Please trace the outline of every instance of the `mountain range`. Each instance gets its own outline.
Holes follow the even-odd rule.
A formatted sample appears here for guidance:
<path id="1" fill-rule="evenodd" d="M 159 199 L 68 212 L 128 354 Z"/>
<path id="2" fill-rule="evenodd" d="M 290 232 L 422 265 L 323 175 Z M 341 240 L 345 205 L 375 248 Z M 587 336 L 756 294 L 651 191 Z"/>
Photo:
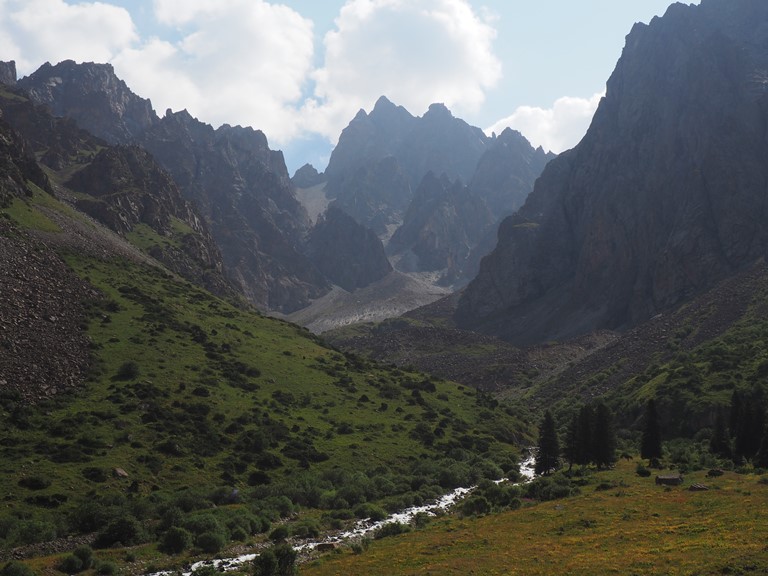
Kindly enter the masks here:
<path id="1" fill-rule="evenodd" d="M 270 148 L 265 133 L 245 126 L 208 126 L 183 110 L 157 115 L 148 101 L 132 93 L 108 64 L 61 62 L 18 80 L 14 62 L 0 62 L 0 293 L 0 454 L 0 488 L 7 504 L 0 514 L 0 554 L 36 557 L 72 549 L 78 544 L 143 546 L 141 553 L 166 562 L 168 532 L 184 536 L 184 554 L 262 534 L 279 522 L 272 540 L 307 537 L 420 503 L 457 486 L 481 485 L 466 516 L 522 506 L 522 488 L 509 493 L 489 480 L 516 474 L 520 448 L 533 442 L 536 417 L 546 410 L 560 421 L 563 439 L 581 408 L 599 401 L 612 409 L 621 451 L 631 458 L 653 402 L 667 446 L 662 458 L 682 472 L 702 467 L 752 472 L 761 455 L 768 365 L 768 278 L 765 216 L 768 209 L 768 5 L 760 0 L 704 0 L 698 5 L 673 4 L 663 16 L 633 27 L 589 130 L 578 146 L 555 157 L 511 130 L 488 136 L 436 103 L 420 118 L 382 96 L 370 112 L 360 111 L 342 133 L 324 172 L 306 164 L 291 179 L 281 153 Z M 543 500 L 576 492 L 590 480 L 584 468 L 532 484 L 524 497 Z M 748 421 L 751 451 L 736 457 L 708 450 L 715 438 L 742 439 Z M 597 488 L 612 500 L 631 498 L 622 482 L 636 475 L 622 463 L 622 481 Z M 564 524 L 562 508 L 547 508 L 560 524 L 551 533 L 594 528 L 588 518 Z M 144 573 L 143 559 L 133 559 L 126 570 Z"/>

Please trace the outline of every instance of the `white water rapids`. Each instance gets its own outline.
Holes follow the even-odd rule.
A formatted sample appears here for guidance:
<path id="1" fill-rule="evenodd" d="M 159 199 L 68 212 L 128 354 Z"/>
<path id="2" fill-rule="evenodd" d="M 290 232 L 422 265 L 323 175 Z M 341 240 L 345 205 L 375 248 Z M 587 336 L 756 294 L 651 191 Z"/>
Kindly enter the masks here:
<path id="1" fill-rule="evenodd" d="M 346 541 L 359 539 L 374 532 L 386 524 L 395 523 L 407 524 L 413 521 L 416 516 L 420 514 L 436 515 L 436 512 L 448 510 L 464 497 L 473 491 L 477 486 L 466 488 L 458 488 L 431 503 L 425 505 L 412 507 L 393 514 L 380 521 L 374 522 L 369 519 L 364 519 L 357 522 L 354 528 L 350 530 L 330 535 L 320 540 L 313 540 L 294 546 L 298 552 L 312 550 L 323 544 L 330 545 L 337 545 Z M 150 574 L 147 576 L 191 576 L 195 569 L 208 565 L 212 565 L 222 572 L 230 571 L 256 558 L 258 554 L 253 553 L 227 559 L 219 559 L 199 561 L 180 571 L 163 571 Z M 535 454 L 534 450 L 528 450 L 528 455 L 520 464 L 519 469 L 524 483 L 531 481 L 534 477 Z M 505 482 L 500 480 L 496 483 Z"/>

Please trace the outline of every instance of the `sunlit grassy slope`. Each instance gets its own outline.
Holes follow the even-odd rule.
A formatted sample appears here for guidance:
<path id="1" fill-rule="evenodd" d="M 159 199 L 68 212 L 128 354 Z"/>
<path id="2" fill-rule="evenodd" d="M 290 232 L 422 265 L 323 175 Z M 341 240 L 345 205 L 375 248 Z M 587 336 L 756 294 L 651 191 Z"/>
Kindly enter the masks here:
<path id="1" fill-rule="evenodd" d="M 764 574 L 768 569 L 768 486 L 760 476 L 729 473 L 709 480 L 702 471 L 688 475 L 683 486 L 666 488 L 655 485 L 654 478 L 641 478 L 634 474 L 635 463 L 621 461 L 616 470 L 597 473 L 591 483 L 583 487 L 580 495 L 562 500 L 525 505 L 518 510 L 479 518 L 446 517 L 435 521 L 426 528 L 404 535 L 374 541 L 362 554 L 332 554 L 302 569 L 302 576 L 408 575 L 425 574 L 440 575 L 661 574 Z M 709 491 L 693 492 L 687 489 L 692 483 L 704 483 Z"/>
<path id="2" fill-rule="evenodd" d="M 131 514 L 154 530 L 155 507 L 188 489 L 204 500 L 215 489 L 238 490 L 238 502 L 257 510 L 267 498 L 274 513 L 276 496 L 285 496 L 296 510 L 350 508 L 371 498 L 390 509 L 486 475 L 498 475 L 514 467 L 520 445 L 528 444 L 530 424 L 473 389 L 376 364 L 331 350 L 302 328 L 233 305 L 155 266 L 124 258 L 97 258 L 70 248 L 60 248 L 61 259 L 103 294 L 100 299 L 84 302 L 89 314 L 82 322 L 92 343 L 92 374 L 77 392 L 27 407 L 10 394 L 2 397 L 0 489 L 5 501 L 0 514 L 0 543 L 4 548 L 77 532 L 79 514 L 89 501 L 110 502 L 115 514 Z M 60 230 L 39 208 L 76 218 L 73 211 L 39 192 L 29 201 L 16 200 L 5 214 L 28 234 L 44 232 L 47 244 L 54 247 Z M 367 492 L 338 493 L 351 474 L 362 474 L 359 485 L 376 486 Z"/>

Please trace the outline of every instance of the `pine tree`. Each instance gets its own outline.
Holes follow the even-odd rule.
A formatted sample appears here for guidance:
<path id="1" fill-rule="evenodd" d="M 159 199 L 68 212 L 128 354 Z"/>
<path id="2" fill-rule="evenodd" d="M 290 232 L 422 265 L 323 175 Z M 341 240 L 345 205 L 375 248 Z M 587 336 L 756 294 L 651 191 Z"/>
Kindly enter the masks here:
<path id="1" fill-rule="evenodd" d="M 660 427 L 654 399 L 649 399 L 646 405 L 640 451 L 641 458 L 645 458 L 649 460 L 662 457 L 662 443 Z"/>
<path id="2" fill-rule="evenodd" d="M 593 432 L 593 454 L 595 464 L 600 468 L 612 466 L 616 461 L 616 449 L 617 441 L 612 412 L 603 402 L 597 404 L 595 412 L 595 424 Z"/>
<path id="3" fill-rule="evenodd" d="M 578 414 L 574 414 L 568 427 L 566 433 L 565 443 L 563 449 L 563 457 L 568 463 L 568 471 L 571 471 L 573 464 L 579 464 L 579 456 L 582 450 L 579 444 L 579 434 L 580 424 Z"/>
<path id="4" fill-rule="evenodd" d="M 738 407 L 739 415 L 736 425 L 733 455 L 734 461 L 739 463 L 745 460 L 750 460 L 755 457 L 760 447 L 765 427 L 765 407 L 761 389 L 754 389 L 747 399 L 741 398 Z M 732 414 L 735 409 L 732 404 Z"/>
<path id="5" fill-rule="evenodd" d="M 710 439 L 710 451 L 714 454 L 723 458 L 730 458 L 732 454 L 730 443 L 730 436 L 725 425 L 725 418 L 721 409 L 718 409 L 716 416 L 714 430 L 711 438 Z"/>
<path id="6" fill-rule="evenodd" d="M 545 414 L 539 428 L 539 435 L 538 448 L 535 465 L 535 472 L 538 474 L 549 474 L 560 467 L 559 457 L 560 453 L 559 444 L 554 417 L 548 409 Z"/>
<path id="7" fill-rule="evenodd" d="M 594 455 L 594 433 L 595 415 L 593 407 L 589 405 L 585 405 L 580 408 L 578 419 L 578 442 L 577 440 L 578 451 L 576 463 L 582 466 L 586 466 L 595 460 Z"/>
<path id="8" fill-rule="evenodd" d="M 754 463 L 756 467 L 765 469 L 768 468 L 768 426 L 764 428 L 764 429 L 759 449 L 755 458 Z"/>

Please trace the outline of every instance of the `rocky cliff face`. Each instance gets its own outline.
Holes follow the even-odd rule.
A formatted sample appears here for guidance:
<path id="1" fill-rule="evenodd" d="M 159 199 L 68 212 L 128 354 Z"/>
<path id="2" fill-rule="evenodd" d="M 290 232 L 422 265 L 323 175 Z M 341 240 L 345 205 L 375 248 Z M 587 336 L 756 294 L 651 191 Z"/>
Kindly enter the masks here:
<path id="1" fill-rule="evenodd" d="M 768 246 L 768 229 L 763 225 L 768 201 L 768 140 L 768 50 L 764 41 L 768 4 L 755 0 L 705 0 L 698 6 L 672 5 L 664 17 L 634 27 L 587 135 L 576 148 L 549 163 L 523 208 L 500 226 L 497 246 L 461 299 L 456 318 L 462 326 L 483 329 L 520 343 L 567 337 L 598 328 L 625 329 L 680 303 L 763 256 Z"/>
<path id="2" fill-rule="evenodd" d="M 487 137 L 482 131 L 453 116 L 443 104 L 433 104 L 421 118 L 381 97 L 370 114 L 360 111 L 341 135 L 326 171 L 328 182 L 325 192 L 345 211 L 362 224 L 371 228 L 385 241 L 389 240 L 388 251 L 398 257 L 398 269 L 410 272 L 443 270 L 442 279 L 449 283 L 459 280 L 465 282 L 476 272 L 480 257 L 492 249 L 491 237 L 495 239 L 494 227 L 502 216 L 509 214 L 522 204 L 544 166 L 554 155 L 533 148 L 519 133 L 507 130 L 498 137 Z M 440 182 L 443 176 L 453 184 L 443 186 Z M 441 187 L 440 194 L 426 192 Z M 413 193 L 421 186 L 427 186 L 420 192 Z M 468 187 L 457 182 L 470 182 Z M 423 183 L 429 172 L 432 176 Z"/>
<path id="3" fill-rule="evenodd" d="M 281 152 L 270 151 L 264 133 L 248 128 L 223 126 L 216 130 L 194 118 L 185 111 L 158 118 L 149 101 L 136 96 L 115 75 L 111 66 L 91 63 L 79 64 L 68 61 L 54 66 L 47 64 L 18 83 L 36 103 L 47 105 L 55 115 L 73 118 L 82 127 L 110 143 L 137 144 L 148 150 L 171 175 L 186 198 L 193 201 L 207 222 L 223 256 L 227 274 L 252 302 L 262 307 L 288 312 L 301 307 L 329 289 L 329 283 L 302 253 L 304 238 L 309 229 L 309 218 L 294 196 Z"/>
<path id="4" fill-rule="evenodd" d="M 219 295 L 230 295 L 235 292 L 223 277 L 223 263 L 218 248 L 205 223 L 180 192 L 168 173 L 161 169 L 147 151 L 135 146 L 114 146 L 101 151 L 91 162 L 72 176 L 66 183 L 68 187 L 91 198 L 76 197 L 75 203 L 77 207 L 122 235 L 133 232 L 139 224 L 145 224 L 160 237 L 160 241 L 147 248 L 149 253 L 171 270 Z"/>
<path id="5" fill-rule="evenodd" d="M 0 295 L 0 360 L 2 371 L 0 389 L 6 396 L 10 393 L 29 401 L 35 401 L 72 388 L 81 382 L 89 368 L 89 339 L 80 327 L 85 315 L 81 303 L 85 297 L 95 297 L 94 291 L 82 281 L 41 241 L 32 238 L 11 224 L 10 219 L 0 218 Z M 0 119 L 0 207 L 6 206 L 15 198 L 28 197 L 27 181 L 47 182 L 47 178 L 35 162 L 23 138 Z"/>
<path id="6" fill-rule="evenodd" d="M 292 184 L 297 188 L 310 188 L 325 183 L 326 179 L 324 174 L 319 172 L 310 164 L 305 164 L 295 172 L 294 176 L 291 179 Z"/>
<path id="7" fill-rule="evenodd" d="M 544 151 L 541 147 L 534 149 L 525 137 L 510 128 L 506 128 L 492 143 L 480 158 L 468 185 L 475 194 L 483 198 L 493 214 L 500 216 L 508 216 L 521 207 L 533 188 L 534 183 L 550 160 L 556 157 L 554 153 Z"/>
<path id="8" fill-rule="evenodd" d="M 430 171 L 423 179 L 405 216 L 403 225 L 395 232 L 388 246 L 391 253 L 402 255 L 401 269 L 417 271 L 446 271 L 442 281 L 449 283 L 462 275 L 463 267 L 473 248 L 495 220 L 485 201 L 459 181 L 453 182 L 444 175 L 439 178 Z"/>
<path id="9" fill-rule="evenodd" d="M 406 110 L 381 97 L 369 115 L 361 110 L 342 133 L 325 173 L 328 178 L 326 193 L 359 222 L 374 229 L 382 238 L 391 235 L 386 231 L 400 224 L 413 196 L 413 192 L 427 173 L 431 171 L 438 176 L 444 174 L 452 180 L 461 179 L 465 182 L 471 178 L 478 161 L 493 141 L 480 130 L 453 116 L 443 104 L 432 104 L 423 117 L 414 117 Z"/>
<path id="10" fill-rule="evenodd" d="M 0 108 L 0 206 L 7 206 L 14 197 L 23 197 L 29 194 L 26 181 L 32 182 L 47 192 L 51 192 L 50 182 L 45 174 L 36 163 L 32 152 L 22 138 L 3 118 L 2 108 Z"/>
<path id="11" fill-rule="evenodd" d="M 325 214 L 321 216 L 309 237 L 310 257 L 319 270 L 335 284 L 350 292 L 367 286 L 385 277 L 392 269 L 381 242 L 371 230 L 362 226 L 332 203 Z"/>
<path id="12" fill-rule="evenodd" d="M 188 198 L 192 199 L 208 222 L 222 252 L 226 266 L 231 276 L 251 301 L 268 308 L 288 312 L 302 307 L 328 290 L 329 283 L 303 253 L 303 240 L 311 225 L 306 212 L 294 196 L 282 153 L 270 150 L 264 133 L 252 129 L 225 125 L 216 130 L 184 112 L 167 113 L 160 122 L 144 133 L 139 141 L 170 173 Z"/>
<path id="13" fill-rule="evenodd" d="M 70 59 L 55 65 L 46 63 L 31 75 L 18 81 L 18 86 L 28 92 L 36 103 L 47 105 L 54 116 L 66 116 L 75 120 L 80 127 L 111 143 L 129 143 L 158 120 L 149 100 L 138 97 L 115 74 L 112 65 L 90 63 L 78 64 Z"/>
<path id="14" fill-rule="evenodd" d="M 15 61 L 10 61 L 8 62 L 0 62 L 0 84 L 8 86 L 14 86 L 17 82 L 17 77 L 16 66 Z"/>

